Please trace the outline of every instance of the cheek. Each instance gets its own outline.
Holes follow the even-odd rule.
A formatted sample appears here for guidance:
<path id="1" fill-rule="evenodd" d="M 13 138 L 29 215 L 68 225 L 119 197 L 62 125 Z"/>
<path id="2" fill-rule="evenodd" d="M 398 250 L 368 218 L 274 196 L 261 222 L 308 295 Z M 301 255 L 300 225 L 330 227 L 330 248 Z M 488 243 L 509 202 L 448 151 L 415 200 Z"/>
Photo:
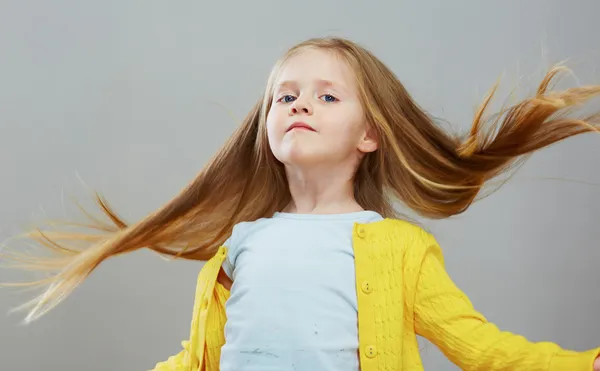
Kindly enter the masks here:
<path id="1" fill-rule="evenodd" d="M 274 110 L 271 110 L 267 116 L 266 124 L 267 136 L 269 145 L 272 151 L 276 152 L 280 146 L 283 138 L 284 131 L 282 128 L 282 119 L 281 114 Z"/>
<path id="2" fill-rule="evenodd" d="M 347 150 L 356 149 L 357 146 L 362 138 L 364 133 L 363 124 L 354 117 L 348 116 L 343 117 L 339 117 L 334 121 L 330 122 L 330 124 L 326 126 L 326 136 L 331 144 L 333 146 L 340 149 Z"/>
<path id="3" fill-rule="evenodd" d="M 286 113 L 281 109 L 277 107 L 273 107 L 268 113 L 266 123 L 268 131 L 273 133 L 282 131 L 283 125 L 285 125 L 285 121 L 287 117 Z"/>

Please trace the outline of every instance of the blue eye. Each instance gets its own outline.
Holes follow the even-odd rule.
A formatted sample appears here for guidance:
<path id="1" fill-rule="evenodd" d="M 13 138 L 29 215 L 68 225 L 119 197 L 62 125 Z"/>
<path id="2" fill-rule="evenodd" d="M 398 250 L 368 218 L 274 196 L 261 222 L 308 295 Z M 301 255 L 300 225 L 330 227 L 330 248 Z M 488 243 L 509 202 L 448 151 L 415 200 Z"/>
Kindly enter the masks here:
<path id="1" fill-rule="evenodd" d="M 290 103 L 296 98 L 290 95 L 285 95 L 280 98 L 279 99 L 278 101 L 286 103 Z"/>
<path id="2" fill-rule="evenodd" d="M 327 102 L 336 102 L 337 100 L 338 99 L 333 96 L 328 94 L 324 95 L 321 97 Z"/>

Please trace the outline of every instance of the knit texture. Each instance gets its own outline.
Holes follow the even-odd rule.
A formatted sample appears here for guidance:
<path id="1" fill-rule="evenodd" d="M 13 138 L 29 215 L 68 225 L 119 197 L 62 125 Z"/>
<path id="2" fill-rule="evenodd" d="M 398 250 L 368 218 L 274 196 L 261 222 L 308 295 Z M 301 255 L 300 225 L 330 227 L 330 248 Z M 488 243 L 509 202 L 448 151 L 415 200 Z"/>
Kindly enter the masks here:
<path id="1" fill-rule="evenodd" d="M 379 222 L 355 225 L 352 238 L 355 255 L 357 296 L 358 300 L 359 354 L 362 371 L 423 371 L 416 335 L 420 335 L 432 342 L 455 364 L 464 370 L 565 371 L 591 371 L 594 359 L 600 354 L 600 348 L 582 352 L 565 350 L 550 342 L 533 343 L 521 336 L 500 330 L 474 309 L 468 298 L 453 282 L 445 270 L 441 249 L 433 236 L 419 227 L 400 220 L 386 219 Z M 225 341 L 223 331 L 226 320 L 225 305 L 230 293 L 216 282 L 218 273 L 227 254 L 227 248 L 223 245 L 212 259 L 205 264 L 199 275 L 189 340 L 184 342 L 182 351 L 155 366 L 154 371 L 215 371 L 219 370 L 220 350 Z"/>

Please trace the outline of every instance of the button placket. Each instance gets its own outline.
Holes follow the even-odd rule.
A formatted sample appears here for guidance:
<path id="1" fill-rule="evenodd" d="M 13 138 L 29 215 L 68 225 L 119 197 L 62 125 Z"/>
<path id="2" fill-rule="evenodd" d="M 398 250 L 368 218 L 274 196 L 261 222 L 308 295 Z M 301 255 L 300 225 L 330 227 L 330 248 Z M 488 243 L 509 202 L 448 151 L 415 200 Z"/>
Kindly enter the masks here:
<path id="1" fill-rule="evenodd" d="M 375 327 L 376 310 L 373 305 L 376 299 L 373 289 L 373 283 L 376 276 L 373 271 L 374 267 L 369 264 L 371 251 L 374 248 L 369 239 L 369 227 L 357 223 L 353 231 L 354 236 L 353 240 L 356 260 L 361 262 L 361 269 L 357 271 L 356 282 L 356 286 L 359 304 L 363 309 L 359 315 L 360 351 L 361 362 L 373 363 L 378 356 L 378 350 L 376 346 L 377 341 Z"/>

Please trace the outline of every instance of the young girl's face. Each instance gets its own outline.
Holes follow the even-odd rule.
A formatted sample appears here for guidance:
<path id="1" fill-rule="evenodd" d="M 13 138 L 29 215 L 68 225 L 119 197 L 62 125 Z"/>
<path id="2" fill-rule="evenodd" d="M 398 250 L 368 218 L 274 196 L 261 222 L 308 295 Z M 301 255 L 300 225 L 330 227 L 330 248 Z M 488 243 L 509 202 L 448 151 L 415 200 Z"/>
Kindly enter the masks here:
<path id="1" fill-rule="evenodd" d="M 376 143 L 368 137 L 363 108 L 359 99 L 354 73 L 348 64 L 337 55 L 329 51 L 311 48 L 307 49 L 292 57 L 285 63 L 275 82 L 272 106 L 267 117 L 267 129 L 270 148 L 277 159 L 287 165 L 296 166 L 357 163 L 362 153 L 376 150 Z"/>

